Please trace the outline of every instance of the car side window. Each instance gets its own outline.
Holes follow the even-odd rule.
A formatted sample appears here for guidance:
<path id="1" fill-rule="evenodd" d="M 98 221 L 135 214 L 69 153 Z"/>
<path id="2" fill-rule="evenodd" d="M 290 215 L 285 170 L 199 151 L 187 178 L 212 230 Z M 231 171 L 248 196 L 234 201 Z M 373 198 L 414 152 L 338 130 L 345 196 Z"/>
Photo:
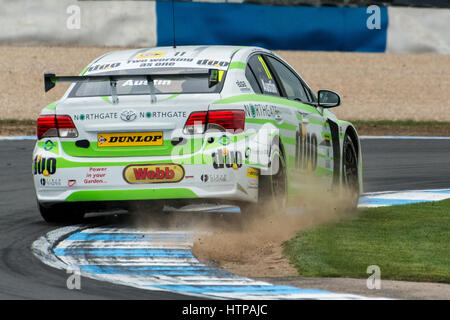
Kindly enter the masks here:
<path id="1" fill-rule="evenodd" d="M 306 92 L 308 95 L 309 101 L 313 102 L 317 101 L 315 99 L 315 97 L 312 91 L 305 85 L 304 84 L 304 88 Z"/>
<path id="2" fill-rule="evenodd" d="M 262 93 L 261 89 L 254 74 L 249 65 L 248 64 L 245 71 L 245 75 L 250 84 L 252 88 L 255 93 L 260 94 Z"/>
<path id="3" fill-rule="evenodd" d="M 295 100 L 295 99 L 300 100 L 304 102 L 308 102 L 310 101 L 301 81 L 291 70 L 278 60 L 272 57 L 266 56 L 269 62 L 278 76 L 285 91 L 288 99 Z"/>
<path id="4" fill-rule="evenodd" d="M 264 94 L 276 96 L 280 96 L 280 94 L 276 83 L 269 69 L 261 55 L 256 55 L 249 58 L 248 64 L 253 72 Z"/>
<path id="5" fill-rule="evenodd" d="M 314 93 L 313 92 L 308 86 L 307 84 L 302 81 L 303 87 L 305 91 L 307 94 L 308 98 L 310 102 L 316 102 L 317 100 Z"/>

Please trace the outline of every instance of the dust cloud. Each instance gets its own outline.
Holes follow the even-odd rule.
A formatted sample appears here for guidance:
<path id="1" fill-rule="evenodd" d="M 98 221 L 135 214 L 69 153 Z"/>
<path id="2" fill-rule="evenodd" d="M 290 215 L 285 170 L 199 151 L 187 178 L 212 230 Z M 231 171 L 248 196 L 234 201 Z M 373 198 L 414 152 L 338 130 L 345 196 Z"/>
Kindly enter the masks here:
<path id="1" fill-rule="evenodd" d="M 333 192 L 323 192 L 324 188 L 318 180 L 312 178 L 304 182 L 299 191 L 289 198 L 289 207 L 286 213 L 277 212 L 276 207 L 277 202 L 275 198 L 273 205 L 264 205 L 265 209 L 245 217 L 238 214 L 189 213 L 138 215 L 135 223 L 142 227 L 161 230 L 187 230 L 194 233 L 194 240 L 193 253 L 198 259 L 206 264 L 223 268 L 235 274 L 252 277 L 273 277 L 294 276 L 298 273 L 282 254 L 283 243 L 295 236 L 298 231 L 318 225 L 337 221 L 354 217 L 357 213 L 356 209 L 351 207 L 351 193 L 344 190 L 337 190 Z"/>
<path id="2" fill-rule="evenodd" d="M 295 236 L 298 231 L 325 223 L 329 223 L 354 217 L 357 213 L 355 209 L 350 207 L 351 193 L 344 190 L 333 192 L 324 192 L 320 182 L 310 178 L 305 191 L 296 193 L 290 198 L 288 212 L 283 214 L 272 209 L 276 206 L 268 205 L 264 208 L 268 208 L 259 212 L 255 212 L 234 228 L 217 230 L 217 225 L 211 234 L 206 235 L 198 234 L 193 249 L 194 255 L 203 262 L 218 265 L 234 273 L 251 277 L 273 277 L 294 276 L 298 273 L 282 254 L 283 243 Z"/>

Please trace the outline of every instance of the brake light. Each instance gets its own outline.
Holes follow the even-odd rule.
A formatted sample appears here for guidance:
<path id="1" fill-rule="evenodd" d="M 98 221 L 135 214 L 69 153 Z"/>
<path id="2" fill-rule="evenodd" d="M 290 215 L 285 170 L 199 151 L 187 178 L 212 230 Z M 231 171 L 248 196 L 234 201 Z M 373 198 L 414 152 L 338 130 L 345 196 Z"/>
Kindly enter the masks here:
<path id="1" fill-rule="evenodd" d="M 208 115 L 207 124 L 208 129 L 216 128 L 218 129 L 222 128 L 233 133 L 238 133 L 243 131 L 245 126 L 245 114 L 243 110 L 217 110 L 213 111 L 209 111 Z"/>
<path id="2" fill-rule="evenodd" d="M 208 129 L 217 129 L 221 131 L 229 131 L 232 133 L 237 133 L 243 131 L 245 126 L 245 114 L 243 110 L 215 110 L 207 112 L 206 111 L 200 112 L 195 112 L 191 113 L 185 125 L 185 133 L 190 134 L 194 134 L 203 133 Z"/>
<path id="3" fill-rule="evenodd" d="M 186 134 L 197 134 L 205 132 L 205 128 L 207 113 L 206 111 L 202 111 L 200 112 L 192 112 L 187 120 L 185 125 L 184 130 Z"/>
<path id="4" fill-rule="evenodd" d="M 45 137 L 77 138 L 78 134 L 77 130 L 70 116 L 66 115 L 43 115 L 38 118 L 37 125 L 37 136 L 38 140 L 39 140 Z"/>
<path id="5" fill-rule="evenodd" d="M 38 140 L 42 139 L 44 137 L 56 137 L 57 135 L 57 131 L 56 127 L 55 116 L 53 115 L 51 116 L 41 116 L 38 118 L 37 125 L 37 136 Z"/>

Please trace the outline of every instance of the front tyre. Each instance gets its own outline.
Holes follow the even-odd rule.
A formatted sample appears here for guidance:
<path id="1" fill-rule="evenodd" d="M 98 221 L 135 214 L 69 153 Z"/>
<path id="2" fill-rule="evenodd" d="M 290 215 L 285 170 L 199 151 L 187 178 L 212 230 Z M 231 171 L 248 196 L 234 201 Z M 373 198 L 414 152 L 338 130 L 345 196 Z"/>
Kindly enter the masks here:
<path id="1" fill-rule="evenodd" d="M 85 214 L 84 210 L 75 208 L 76 207 L 70 207 L 64 204 L 57 204 L 53 205 L 45 206 L 38 202 L 38 207 L 41 215 L 44 220 L 49 223 L 77 223 L 82 221 Z"/>
<path id="2" fill-rule="evenodd" d="M 355 146 L 352 140 L 347 133 L 344 138 L 343 153 L 343 170 L 342 183 L 349 198 L 349 205 L 351 209 L 356 209 L 358 205 L 360 185 L 359 187 L 358 164 L 358 159 Z"/>

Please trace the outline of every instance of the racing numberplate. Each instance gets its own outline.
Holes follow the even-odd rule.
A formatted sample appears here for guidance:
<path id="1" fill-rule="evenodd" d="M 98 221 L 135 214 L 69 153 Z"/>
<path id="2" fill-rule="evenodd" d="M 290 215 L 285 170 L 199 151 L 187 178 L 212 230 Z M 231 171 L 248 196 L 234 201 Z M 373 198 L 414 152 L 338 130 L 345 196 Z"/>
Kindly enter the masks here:
<path id="1" fill-rule="evenodd" d="M 140 132 L 124 133 L 98 133 L 98 147 L 102 147 L 137 146 L 159 146 L 163 145 L 163 132 Z"/>

